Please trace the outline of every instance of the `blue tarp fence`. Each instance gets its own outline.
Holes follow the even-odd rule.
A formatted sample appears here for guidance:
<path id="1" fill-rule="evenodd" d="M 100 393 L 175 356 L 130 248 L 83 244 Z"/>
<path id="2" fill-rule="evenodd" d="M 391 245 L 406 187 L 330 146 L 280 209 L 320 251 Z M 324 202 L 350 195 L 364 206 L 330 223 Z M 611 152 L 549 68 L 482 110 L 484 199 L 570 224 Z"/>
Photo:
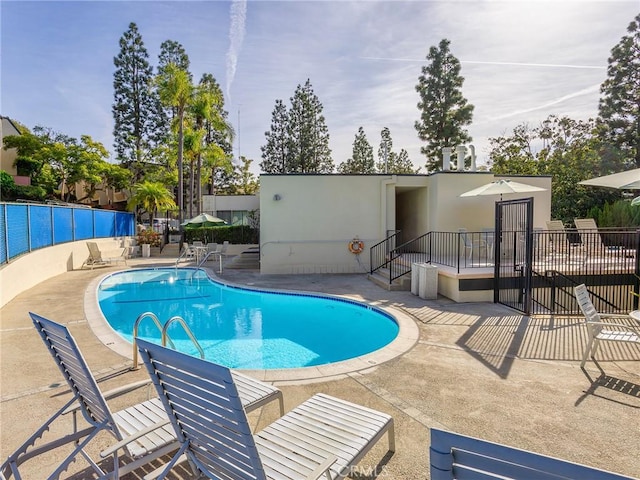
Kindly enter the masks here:
<path id="1" fill-rule="evenodd" d="M 20 255 L 38 249 L 69 242 L 94 238 L 133 236 L 135 232 L 134 214 L 130 213 L 107 210 L 99 210 L 88 208 L 51 205 L 11 203 L 0 203 L 0 263 L 3 264 Z"/>

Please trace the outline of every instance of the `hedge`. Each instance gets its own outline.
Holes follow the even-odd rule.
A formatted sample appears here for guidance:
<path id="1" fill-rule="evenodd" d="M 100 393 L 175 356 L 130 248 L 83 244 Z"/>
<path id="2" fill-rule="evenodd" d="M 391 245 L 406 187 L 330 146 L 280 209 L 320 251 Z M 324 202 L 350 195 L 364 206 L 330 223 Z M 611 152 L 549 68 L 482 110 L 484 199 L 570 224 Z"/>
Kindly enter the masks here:
<path id="1" fill-rule="evenodd" d="M 211 227 L 191 228 L 185 229 L 184 234 L 185 241 L 188 243 L 195 241 L 201 241 L 204 243 L 223 243 L 225 240 L 232 244 L 259 244 L 259 229 L 244 225 L 238 225 L 236 226 L 223 226 Z"/>

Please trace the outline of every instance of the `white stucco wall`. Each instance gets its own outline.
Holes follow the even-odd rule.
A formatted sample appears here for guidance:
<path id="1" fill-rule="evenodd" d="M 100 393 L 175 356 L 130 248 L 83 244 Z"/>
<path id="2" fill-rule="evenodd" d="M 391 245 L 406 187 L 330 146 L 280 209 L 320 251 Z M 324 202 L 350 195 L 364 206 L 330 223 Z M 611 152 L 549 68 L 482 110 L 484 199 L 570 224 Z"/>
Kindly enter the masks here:
<path id="1" fill-rule="evenodd" d="M 459 197 L 460 194 L 494 181 L 501 179 L 511 179 L 516 182 L 541 187 L 546 191 L 516 194 L 503 194 L 503 200 L 512 200 L 534 197 L 534 228 L 546 228 L 546 221 L 550 219 L 551 203 L 551 177 L 515 176 L 495 176 L 491 173 L 477 172 L 440 172 L 430 176 L 429 200 L 429 230 L 457 232 L 462 227 L 470 231 L 477 231 L 494 226 L 495 210 L 495 202 L 500 201 L 500 195 L 494 195 L 467 197 Z"/>
<path id="2" fill-rule="evenodd" d="M 260 203 L 260 199 L 259 195 L 203 195 L 203 211 L 211 211 L 215 212 L 220 211 L 251 211 L 259 209 Z"/>
<path id="3" fill-rule="evenodd" d="M 393 176 L 385 175 L 363 176 L 343 175 L 262 175 L 260 179 L 261 191 L 260 211 L 261 273 L 364 273 L 369 266 L 369 248 L 386 234 L 386 230 L 394 226 L 387 224 L 387 213 L 395 208 L 393 189 L 387 185 Z M 364 251 L 357 257 L 348 251 L 348 242 L 357 236 L 364 244 Z"/>
<path id="4" fill-rule="evenodd" d="M 545 188 L 543 192 L 503 195 L 505 201 L 534 196 L 534 227 L 545 228 L 545 222 L 550 218 L 551 196 L 551 177 L 497 177 L 487 172 L 441 172 L 430 176 L 422 175 L 264 175 L 260 176 L 261 192 L 260 208 L 261 216 L 261 273 L 350 273 L 363 272 L 369 268 L 369 247 L 387 237 L 387 230 L 402 229 L 405 241 L 431 231 L 456 232 L 463 227 L 470 231 L 481 231 L 494 225 L 495 202 L 501 199 L 499 195 L 468 197 L 458 195 L 501 178 L 510 178 L 518 182 Z M 357 257 L 348 251 L 348 242 L 356 236 L 364 242 L 364 251 Z"/>
<path id="5" fill-rule="evenodd" d="M 21 293 L 48 279 L 68 271 L 79 269 L 87 258 L 89 253 L 85 240 L 82 240 L 39 249 L 11 260 L 9 264 L 3 265 L 0 269 L 0 308 Z M 123 240 L 115 238 L 104 238 L 100 239 L 90 239 L 98 244 L 105 258 L 118 255 L 122 252 L 120 246 Z"/>

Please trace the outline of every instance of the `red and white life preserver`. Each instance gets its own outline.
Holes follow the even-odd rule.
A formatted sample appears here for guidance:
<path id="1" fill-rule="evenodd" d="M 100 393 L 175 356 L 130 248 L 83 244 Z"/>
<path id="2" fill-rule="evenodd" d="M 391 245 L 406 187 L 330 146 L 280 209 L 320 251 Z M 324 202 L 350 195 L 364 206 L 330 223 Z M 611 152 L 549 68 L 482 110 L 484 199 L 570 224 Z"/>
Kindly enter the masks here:
<path id="1" fill-rule="evenodd" d="M 359 254 L 363 251 L 364 247 L 364 243 L 358 239 L 357 238 L 348 243 L 350 244 L 348 246 L 350 252 L 354 254 Z"/>

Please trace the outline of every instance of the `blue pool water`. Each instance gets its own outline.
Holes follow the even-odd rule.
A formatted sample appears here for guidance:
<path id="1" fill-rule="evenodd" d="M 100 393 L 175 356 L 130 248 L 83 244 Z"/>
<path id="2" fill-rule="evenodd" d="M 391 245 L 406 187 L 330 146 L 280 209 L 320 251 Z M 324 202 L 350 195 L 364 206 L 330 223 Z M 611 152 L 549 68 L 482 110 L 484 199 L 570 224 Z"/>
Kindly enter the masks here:
<path id="1" fill-rule="evenodd" d="M 166 268 L 135 270 L 112 274 L 103 280 L 98 289 L 98 300 L 103 314 L 112 328 L 128 341 L 132 341 L 133 326 L 137 317 L 144 312 L 154 312 L 162 324 L 175 315 L 183 317 L 202 347 L 208 360 L 233 368 L 250 369 L 269 369 L 302 367 L 326 364 L 356 357 L 376 350 L 388 344 L 397 336 L 399 328 L 395 320 L 387 314 L 367 305 L 347 300 L 303 294 L 276 293 L 245 289 L 214 282 L 202 270 Z M 179 324 L 173 323 L 168 332 L 178 350 L 195 355 L 197 351 Z M 159 343 L 160 333 L 152 320 L 147 318 L 140 323 L 138 336 Z"/>

